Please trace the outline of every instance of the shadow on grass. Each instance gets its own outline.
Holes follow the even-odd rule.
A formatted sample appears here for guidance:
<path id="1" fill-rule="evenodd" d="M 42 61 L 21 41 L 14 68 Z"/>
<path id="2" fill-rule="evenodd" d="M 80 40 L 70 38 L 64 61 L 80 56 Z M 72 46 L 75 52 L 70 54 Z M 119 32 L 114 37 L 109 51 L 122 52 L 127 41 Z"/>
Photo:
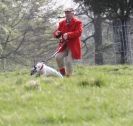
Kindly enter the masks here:
<path id="1" fill-rule="evenodd" d="M 56 117 L 52 116 L 49 116 L 45 118 L 41 118 L 37 120 L 37 123 L 42 124 L 46 124 L 44 125 L 51 124 L 58 124 L 67 123 L 65 122 L 70 123 L 74 123 L 75 121 L 75 124 L 77 120 L 67 117 L 61 116 L 54 116 Z"/>
<path id="2" fill-rule="evenodd" d="M 82 87 L 88 87 L 86 86 L 93 87 L 101 87 L 105 85 L 105 81 L 103 79 L 99 78 L 95 78 L 88 80 L 84 79 L 86 80 L 82 80 L 77 84 Z"/>

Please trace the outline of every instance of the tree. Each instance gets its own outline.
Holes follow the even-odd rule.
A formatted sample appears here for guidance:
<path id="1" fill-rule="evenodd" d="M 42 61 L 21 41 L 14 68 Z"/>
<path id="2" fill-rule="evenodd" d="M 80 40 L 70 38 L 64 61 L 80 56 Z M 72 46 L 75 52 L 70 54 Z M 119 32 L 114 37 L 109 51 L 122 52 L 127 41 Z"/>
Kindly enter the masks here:
<path id="1" fill-rule="evenodd" d="M 121 42 L 121 62 L 119 63 L 123 63 L 122 64 L 127 62 L 126 56 L 127 54 L 128 46 L 128 42 L 126 42 L 127 38 L 128 38 L 126 34 L 126 28 L 124 27 L 127 23 L 128 20 L 130 16 L 133 11 L 133 1 L 131 0 L 114 0 L 116 1 L 108 0 L 73 0 L 76 2 L 83 2 L 81 3 L 88 7 L 89 10 L 93 11 L 94 15 L 99 15 L 105 18 L 110 20 L 115 21 L 119 19 L 120 21 L 121 27 L 122 25 Z"/>
<path id="2" fill-rule="evenodd" d="M 94 14 L 90 13 L 93 12 L 92 9 L 90 9 L 87 5 L 86 7 L 84 2 L 83 4 L 81 1 L 80 6 L 82 9 L 82 14 L 87 15 L 89 19 L 93 23 L 94 27 L 94 35 L 90 35 L 94 38 L 95 49 L 94 56 L 95 64 L 102 65 L 103 63 L 103 52 L 101 51 L 102 45 L 102 23 L 103 19 L 101 15 L 99 14 L 102 12 L 96 13 L 92 13 Z M 92 14 L 91 16 L 89 15 Z"/>
<path id="3" fill-rule="evenodd" d="M 54 53 L 52 52 L 55 48 L 56 41 L 51 40 L 52 33 L 51 29 L 53 25 L 50 19 L 54 17 L 57 15 L 57 11 L 50 7 L 51 5 L 45 0 L 5 0 L 7 1 L 3 0 L 0 3 L 0 19 L 1 17 L 0 24 L 0 61 L 3 62 L 7 61 L 8 64 L 15 63 L 16 65 L 16 63 L 24 65 L 29 65 L 34 59 L 37 60 L 44 60 L 45 57 L 49 54 Z"/>

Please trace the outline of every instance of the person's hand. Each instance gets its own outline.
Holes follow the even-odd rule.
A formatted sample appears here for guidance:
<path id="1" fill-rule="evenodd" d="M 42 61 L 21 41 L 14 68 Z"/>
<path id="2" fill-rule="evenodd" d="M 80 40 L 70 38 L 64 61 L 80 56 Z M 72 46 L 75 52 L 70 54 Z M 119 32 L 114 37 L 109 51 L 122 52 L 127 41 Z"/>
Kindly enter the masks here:
<path id="1" fill-rule="evenodd" d="M 63 39 L 66 40 L 67 40 L 68 36 L 68 34 L 66 33 L 63 34 Z"/>
<path id="2" fill-rule="evenodd" d="M 55 33 L 56 36 L 60 36 L 61 35 L 61 31 L 57 30 Z"/>

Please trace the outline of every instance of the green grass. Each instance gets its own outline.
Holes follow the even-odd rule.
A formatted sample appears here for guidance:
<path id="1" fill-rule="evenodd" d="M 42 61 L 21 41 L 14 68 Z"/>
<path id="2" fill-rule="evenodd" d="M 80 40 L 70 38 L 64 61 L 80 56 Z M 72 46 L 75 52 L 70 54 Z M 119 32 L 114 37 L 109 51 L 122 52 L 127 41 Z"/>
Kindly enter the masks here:
<path id="1" fill-rule="evenodd" d="M 30 77 L 28 70 L 23 70 L 19 71 L 9 72 L 0 73 L 0 126 L 132 126 L 133 124 L 133 66 L 123 65 L 125 66 L 75 66 L 75 70 L 73 76 L 69 78 L 59 79 L 60 78 L 50 77 L 46 78 L 44 77 L 36 78 Z M 37 87 L 31 84 L 32 79 L 38 84 Z"/>

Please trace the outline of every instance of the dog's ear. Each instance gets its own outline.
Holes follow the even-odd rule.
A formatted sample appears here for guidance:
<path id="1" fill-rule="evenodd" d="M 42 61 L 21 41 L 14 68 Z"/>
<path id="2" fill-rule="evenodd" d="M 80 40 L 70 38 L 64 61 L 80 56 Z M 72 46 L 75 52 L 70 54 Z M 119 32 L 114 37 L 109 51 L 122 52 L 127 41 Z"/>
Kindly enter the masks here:
<path id="1" fill-rule="evenodd" d="M 34 69 L 36 69 L 36 66 L 34 64 Z"/>

